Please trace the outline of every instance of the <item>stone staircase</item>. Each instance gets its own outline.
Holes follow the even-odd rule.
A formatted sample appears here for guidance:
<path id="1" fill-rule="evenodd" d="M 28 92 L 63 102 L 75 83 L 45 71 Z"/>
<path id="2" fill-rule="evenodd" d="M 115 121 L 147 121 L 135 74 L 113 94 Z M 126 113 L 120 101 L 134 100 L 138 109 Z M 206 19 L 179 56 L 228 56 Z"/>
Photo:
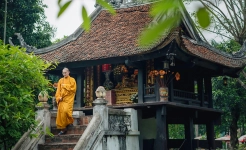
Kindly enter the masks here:
<path id="1" fill-rule="evenodd" d="M 57 112 L 52 112 L 51 115 L 51 132 L 54 136 L 55 137 L 48 136 L 50 135 L 45 135 L 45 143 L 43 144 L 39 144 L 38 146 L 38 150 L 73 150 L 73 149 L 78 141 L 85 130 L 87 126 L 92 118 L 92 116 L 85 116 L 84 114 L 76 115 L 75 113 L 74 118 L 74 123 L 72 127 L 69 127 L 69 128 L 66 134 L 58 136 L 58 132 L 59 134 L 60 130 L 56 129 L 55 125 L 56 113 Z"/>

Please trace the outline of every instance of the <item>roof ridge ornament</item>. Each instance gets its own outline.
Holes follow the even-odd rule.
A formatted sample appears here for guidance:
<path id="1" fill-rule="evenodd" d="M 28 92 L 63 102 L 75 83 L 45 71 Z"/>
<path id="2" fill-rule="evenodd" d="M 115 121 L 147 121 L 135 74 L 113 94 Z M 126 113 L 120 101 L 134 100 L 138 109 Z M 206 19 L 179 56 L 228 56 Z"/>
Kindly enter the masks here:
<path id="1" fill-rule="evenodd" d="M 246 40 L 245 40 L 242 46 L 239 51 L 235 52 L 234 52 L 231 54 L 235 57 L 244 57 L 246 52 Z"/>
<path id="2" fill-rule="evenodd" d="M 139 3 L 135 0 L 109 0 L 109 3 L 115 8 L 122 8 L 129 7 L 135 5 L 140 4 L 143 2 L 139 2 Z"/>
<path id="3" fill-rule="evenodd" d="M 27 44 L 26 43 L 24 40 L 24 39 L 20 33 L 15 33 L 15 35 L 16 35 L 18 40 L 19 40 L 21 47 L 27 48 L 26 49 L 26 50 L 28 53 L 35 52 L 33 51 L 37 50 L 37 48 L 33 46 L 31 46 Z M 12 43 L 12 39 L 13 38 L 9 37 L 9 44 L 13 46 L 14 46 L 13 41 Z"/>

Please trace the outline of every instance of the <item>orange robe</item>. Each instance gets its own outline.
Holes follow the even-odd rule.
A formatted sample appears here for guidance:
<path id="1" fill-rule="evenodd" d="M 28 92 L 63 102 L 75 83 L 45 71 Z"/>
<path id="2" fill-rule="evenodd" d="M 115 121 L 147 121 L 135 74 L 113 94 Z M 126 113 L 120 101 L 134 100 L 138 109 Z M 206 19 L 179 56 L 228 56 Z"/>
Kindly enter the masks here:
<path id="1" fill-rule="evenodd" d="M 66 78 L 61 78 L 58 83 L 56 94 L 57 95 L 55 95 L 58 108 L 57 113 L 56 124 L 58 129 L 62 129 L 66 128 L 67 125 L 72 124 L 74 120 L 72 116 L 73 111 L 74 99 L 76 91 L 76 83 L 75 79 L 69 76 Z M 62 101 L 59 101 L 60 97 L 62 97 Z"/>

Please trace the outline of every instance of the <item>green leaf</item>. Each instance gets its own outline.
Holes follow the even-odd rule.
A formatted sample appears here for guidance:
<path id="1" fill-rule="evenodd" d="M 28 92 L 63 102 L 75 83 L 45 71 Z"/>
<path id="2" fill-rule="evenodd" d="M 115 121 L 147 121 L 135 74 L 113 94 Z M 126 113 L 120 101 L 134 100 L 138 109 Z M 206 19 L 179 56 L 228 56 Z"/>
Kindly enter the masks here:
<path id="1" fill-rule="evenodd" d="M 71 0 L 67 2 L 61 7 L 60 8 L 60 9 L 58 13 L 58 16 L 56 17 L 60 17 L 61 14 L 67 9 L 70 4 L 71 4 L 72 0 Z"/>
<path id="2" fill-rule="evenodd" d="M 206 9 L 207 8 L 202 7 L 200 8 L 199 8 L 196 14 L 198 21 L 198 22 L 202 28 L 205 28 L 209 26 L 211 21 L 209 13 Z"/>
<path id="3" fill-rule="evenodd" d="M 157 24 L 151 27 L 144 30 L 141 34 L 139 38 L 139 42 L 140 46 L 147 46 L 151 44 L 151 43 L 155 41 L 162 36 L 163 36 L 163 33 L 168 30 L 175 27 L 175 24 L 180 21 L 180 17 L 179 15 L 175 15 L 177 16 L 167 18 L 166 20 L 163 20 Z"/>
<path id="4" fill-rule="evenodd" d="M 167 12 L 167 11 L 178 7 L 179 6 L 179 2 L 177 1 L 170 1 L 162 0 L 160 1 L 159 1 L 153 4 L 150 11 L 151 16 L 155 16 L 161 13 L 163 13 Z"/>
<path id="5" fill-rule="evenodd" d="M 107 9 L 108 9 L 108 11 L 112 14 L 116 14 L 116 13 L 113 7 L 104 0 L 97 0 L 96 3 Z"/>
<path id="6" fill-rule="evenodd" d="M 63 0 L 58 0 L 58 6 L 62 7 L 61 6 L 61 1 Z"/>
<path id="7" fill-rule="evenodd" d="M 83 5 L 82 7 L 82 11 L 80 12 L 82 12 L 82 16 L 83 22 L 82 27 L 87 31 L 91 30 L 90 29 L 90 22 L 91 24 L 90 18 L 87 13 L 86 9 Z"/>

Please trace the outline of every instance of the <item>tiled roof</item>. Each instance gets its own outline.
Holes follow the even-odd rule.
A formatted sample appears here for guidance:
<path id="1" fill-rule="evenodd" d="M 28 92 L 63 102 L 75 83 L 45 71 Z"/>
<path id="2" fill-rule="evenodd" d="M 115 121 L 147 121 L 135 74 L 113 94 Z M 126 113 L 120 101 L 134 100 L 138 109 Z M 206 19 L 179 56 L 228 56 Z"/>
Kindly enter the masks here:
<path id="1" fill-rule="evenodd" d="M 246 63 L 246 59 L 244 58 L 236 58 L 231 55 L 227 54 L 225 54 L 221 52 L 207 48 L 207 47 L 200 44 L 196 43 L 196 41 L 192 42 L 194 41 L 189 39 L 188 38 L 182 37 L 182 41 L 187 52 L 188 52 L 191 54 L 206 60 L 217 63 L 218 64 L 222 64 L 220 65 L 227 66 L 233 68 L 239 68 L 243 67 Z"/>
<path id="2" fill-rule="evenodd" d="M 42 54 L 38 55 L 45 60 L 63 62 L 70 62 L 88 60 L 93 60 L 105 58 L 123 56 L 127 56 L 142 53 L 143 49 L 139 48 L 136 41 L 139 34 L 152 20 L 149 14 L 150 5 L 142 5 L 140 6 L 127 8 L 117 9 L 117 15 L 111 15 L 107 10 L 102 10 L 96 18 L 92 23 L 90 32 L 83 32 L 76 40 L 66 44 L 59 48 L 47 53 Z"/>
<path id="3" fill-rule="evenodd" d="M 36 54 L 42 58 L 49 61 L 56 61 L 60 63 L 72 62 L 90 60 L 94 60 L 115 57 L 129 56 L 146 53 L 154 50 L 154 48 L 159 49 L 163 48 L 173 40 L 175 39 L 178 43 L 182 43 L 180 46 L 187 52 L 194 56 L 202 58 L 206 60 L 226 66 L 234 68 L 242 68 L 245 64 L 245 58 L 236 58 L 231 55 L 227 55 L 217 51 L 212 47 L 207 46 L 202 44 L 198 44 L 197 41 L 187 38 L 181 36 L 179 29 L 171 31 L 168 36 L 164 36 L 160 39 L 150 46 L 146 48 L 142 48 L 138 47 L 137 42 L 138 37 L 140 33 L 144 28 L 148 26 L 153 19 L 149 16 L 150 4 L 144 5 L 126 8 L 116 9 L 117 15 L 111 15 L 107 10 L 101 10 L 91 24 L 91 28 L 90 32 L 82 32 L 78 37 L 78 38 L 65 44 L 60 47 L 48 52 Z"/>

